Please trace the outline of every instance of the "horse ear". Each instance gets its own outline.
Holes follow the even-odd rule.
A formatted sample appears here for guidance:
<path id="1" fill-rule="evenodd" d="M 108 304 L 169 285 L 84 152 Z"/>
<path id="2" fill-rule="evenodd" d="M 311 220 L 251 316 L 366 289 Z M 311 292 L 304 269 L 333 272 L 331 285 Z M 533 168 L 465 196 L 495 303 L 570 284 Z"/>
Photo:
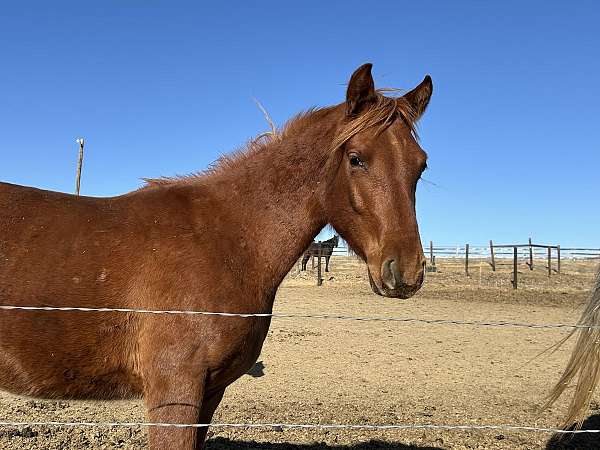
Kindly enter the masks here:
<path id="1" fill-rule="evenodd" d="M 415 120 L 419 119 L 425 111 L 430 100 L 433 90 L 432 78 L 427 74 L 423 81 L 416 87 L 404 95 L 403 97 L 411 106 L 415 112 L 416 115 Z"/>
<path id="2" fill-rule="evenodd" d="M 359 67 L 352 75 L 348 84 L 346 99 L 346 112 L 348 116 L 352 116 L 356 115 L 366 108 L 368 105 L 376 100 L 376 94 L 373 79 L 371 73 L 372 64 L 370 62 Z"/>

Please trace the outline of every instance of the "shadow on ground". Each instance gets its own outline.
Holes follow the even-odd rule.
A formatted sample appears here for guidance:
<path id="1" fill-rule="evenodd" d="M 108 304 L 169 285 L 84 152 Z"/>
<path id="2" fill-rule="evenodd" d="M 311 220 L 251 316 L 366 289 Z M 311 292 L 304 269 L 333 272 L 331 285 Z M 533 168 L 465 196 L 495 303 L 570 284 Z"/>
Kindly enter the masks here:
<path id="1" fill-rule="evenodd" d="M 546 450 L 569 450 L 600 449 L 600 433 L 581 433 L 583 434 L 567 435 L 560 434 L 553 435 L 546 446 Z M 596 430 L 600 429 L 600 414 L 595 414 L 587 418 L 581 429 Z"/>
<path id="2" fill-rule="evenodd" d="M 255 378 L 257 378 L 261 377 L 265 375 L 264 371 L 265 367 L 263 361 L 259 361 L 254 364 L 254 365 L 247 373 L 247 375 L 249 375 Z"/>
<path id="3" fill-rule="evenodd" d="M 206 446 L 206 450 L 221 450 L 225 449 L 234 450 L 444 450 L 440 447 L 420 446 L 407 445 L 395 442 L 386 442 L 374 440 L 354 445 L 328 445 L 324 443 L 304 444 L 280 443 L 259 443 L 251 441 L 236 441 L 220 437 L 208 440 Z"/>

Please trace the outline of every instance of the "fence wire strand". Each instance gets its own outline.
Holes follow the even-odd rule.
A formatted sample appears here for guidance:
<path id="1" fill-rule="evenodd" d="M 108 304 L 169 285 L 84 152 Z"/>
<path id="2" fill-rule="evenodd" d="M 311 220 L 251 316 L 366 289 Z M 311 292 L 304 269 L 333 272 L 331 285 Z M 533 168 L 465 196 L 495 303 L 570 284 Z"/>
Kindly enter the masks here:
<path id="1" fill-rule="evenodd" d="M 305 314 L 283 313 L 240 313 L 182 310 L 159 310 L 128 308 L 109 308 L 75 307 L 31 306 L 0 305 L 0 310 L 13 311 L 13 310 L 32 311 L 84 312 L 114 312 L 123 313 L 179 315 L 193 315 L 250 318 L 273 318 L 296 319 L 314 319 L 356 321 L 394 322 L 405 323 L 418 323 L 434 325 L 454 325 L 488 327 L 504 327 L 546 329 L 600 329 L 600 325 L 567 324 L 559 323 L 531 323 L 504 321 L 487 321 L 444 319 L 429 319 L 412 317 L 357 316 L 329 314 Z"/>
<path id="2" fill-rule="evenodd" d="M 375 431 L 396 430 L 445 430 L 468 431 L 496 431 L 531 432 L 561 434 L 587 434 L 600 433 L 600 429 L 583 429 L 567 430 L 554 428 L 514 425 L 487 425 L 465 424 L 456 425 L 446 424 L 388 424 L 380 425 L 358 424 L 310 424 L 288 423 L 216 423 L 188 424 L 149 422 L 62 422 L 52 421 L 48 422 L 36 421 L 0 421 L 0 426 L 25 427 L 41 426 L 64 427 L 100 427 L 107 428 L 116 427 L 123 428 L 142 427 L 147 428 L 152 427 L 175 428 L 246 428 L 250 429 L 261 428 L 270 428 L 278 431 L 286 429 L 355 430 L 371 430 Z"/>

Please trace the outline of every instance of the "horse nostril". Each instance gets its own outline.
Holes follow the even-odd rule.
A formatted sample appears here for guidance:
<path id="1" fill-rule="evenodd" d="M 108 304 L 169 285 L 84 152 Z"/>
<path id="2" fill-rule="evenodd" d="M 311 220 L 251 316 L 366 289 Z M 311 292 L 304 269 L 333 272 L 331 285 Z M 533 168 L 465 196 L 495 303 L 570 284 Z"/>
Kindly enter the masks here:
<path id="1" fill-rule="evenodd" d="M 382 265 L 382 280 L 385 285 L 388 289 L 393 290 L 397 287 L 398 281 L 398 274 L 397 276 L 398 271 L 396 261 L 391 259 L 385 261 Z"/>

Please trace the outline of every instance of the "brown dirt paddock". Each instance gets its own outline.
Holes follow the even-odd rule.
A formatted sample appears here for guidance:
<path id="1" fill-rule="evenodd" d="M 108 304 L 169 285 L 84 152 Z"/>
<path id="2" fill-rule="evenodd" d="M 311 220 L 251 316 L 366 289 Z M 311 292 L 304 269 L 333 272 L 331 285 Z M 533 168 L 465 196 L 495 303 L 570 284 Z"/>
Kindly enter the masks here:
<path id="1" fill-rule="evenodd" d="M 216 415 L 215 422 L 260 422 L 382 424 L 506 424 L 556 427 L 567 400 L 538 416 L 538 405 L 566 362 L 572 342 L 552 354 L 533 359 L 566 334 L 566 330 L 438 325 L 275 318 L 260 359 L 265 368 L 243 378 L 230 387 Z M 541 262 L 532 273 L 523 264 L 519 278 L 519 291 L 512 291 L 508 266 L 493 274 L 486 262 L 470 262 L 471 278 L 465 278 L 460 260 L 438 260 L 439 273 L 430 273 L 422 291 L 411 300 L 389 300 L 371 294 L 363 265 L 352 258 L 334 257 L 323 286 L 316 287 L 314 273 L 291 273 L 280 289 L 276 303 L 277 312 L 417 317 L 421 318 L 549 323 L 574 323 L 591 285 L 596 263 L 564 262 L 561 275 L 548 276 Z M 598 437 L 548 444 L 549 434 L 497 431 L 382 431 L 235 429 L 213 429 L 208 449 L 313 450 L 319 449 L 358 450 L 375 449 L 600 448 Z M 7 449 L 136 449 L 145 447 L 146 431 L 138 428 L 91 428 L 19 427 L 1 426 L 0 448 Z M 142 404 L 135 401 L 105 403 L 39 401 L 0 393 L 0 421 L 144 421 Z M 600 421 L 591 416 L 589 427 L 600 428 Z"/>

